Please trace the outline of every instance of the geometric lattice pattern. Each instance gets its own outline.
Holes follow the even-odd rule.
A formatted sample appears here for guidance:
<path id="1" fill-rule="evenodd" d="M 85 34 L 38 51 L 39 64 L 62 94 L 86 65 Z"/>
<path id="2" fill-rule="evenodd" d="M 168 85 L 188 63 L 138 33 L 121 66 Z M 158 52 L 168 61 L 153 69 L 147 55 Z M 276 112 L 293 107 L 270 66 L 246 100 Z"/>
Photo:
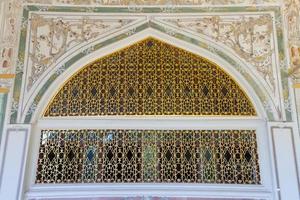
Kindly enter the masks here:
<path id="1" fill-rule="evenodd" d="M 84 129 L 80 130 L 42 130 L 37 171 L 36 176 L 36 183 L 137 183 L 141 182 L 148 183 L 216 183 L 239 184 L 260 184 L 260 177 L 255 130 L 93 130 Z"/>
<path id="2" fill-rule="evenodd" d="M 255 109 L 248 98 L 242 90 L 228 74 L 215 64 L 201 57 L 176 47 L 157 40 L 152 38 L 148 38 L 144 40 L 93 62 L 81 70 L 68 81 L 56 95 L 45 112 L 45 116 L 90 116 L 113 115 L 220 115 L 251 116 L 256 115 Z"/>

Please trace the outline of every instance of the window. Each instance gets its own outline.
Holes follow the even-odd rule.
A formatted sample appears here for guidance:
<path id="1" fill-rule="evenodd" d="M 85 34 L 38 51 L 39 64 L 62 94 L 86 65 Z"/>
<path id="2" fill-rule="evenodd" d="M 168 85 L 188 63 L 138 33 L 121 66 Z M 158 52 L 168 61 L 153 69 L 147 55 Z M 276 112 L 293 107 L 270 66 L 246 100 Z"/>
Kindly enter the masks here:
<path id="1" fill-rule="evenodd" d="M 251 130 L 91 130 L 83 129 L 81 130 L 43 130 L 40 147 L 37 176 L 36 183 L 101 183 L 105 182 L 122 183 L 154 182 L 181 183 L 225 183 L 248 184 L 260 184 L 256 138 L 255 131 Z"/>
<path id="2" fill-rule="evenodd" d="M 166 130 L 120 129 L 76 129 L 72 128 L 64 129 L 47 128 L 41 130 L 40 148 L 36 176 L 36 183 L 198 183 L 241 184 L 261 184 L 255 129 L 216 129 L 198 130 L 186 129 L 176 130 L 171 128 Z M 66 118 L 75 116 L 80 119 L 91 116 L 144 116 L 148 115 L 163 116 L 256 116 L 256 112 L 251 102 L 245 93 L 231 77 L 215 64 L 199 56 L 152 38 L 148 38 L 133 45 L 97 60 L 82 69 L 67 81 L 54 97 L 48 106 L 44 114 L 45 119 L 55 119 Z"/>

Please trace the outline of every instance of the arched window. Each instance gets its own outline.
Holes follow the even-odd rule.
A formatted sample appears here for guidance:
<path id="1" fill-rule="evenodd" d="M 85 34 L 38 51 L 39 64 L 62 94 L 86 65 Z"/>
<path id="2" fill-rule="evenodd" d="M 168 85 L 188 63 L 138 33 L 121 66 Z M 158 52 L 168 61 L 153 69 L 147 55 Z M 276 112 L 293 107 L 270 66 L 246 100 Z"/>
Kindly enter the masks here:
<path id="1" fill-rule="evenodd" d="M 76 129 L 71 127 L 67 129 L 61 129 L 49 128 L 41 130 L 39 155 L 36 173 L 36 183 L 170 183 L 194 183 L 261 184 L 256 132 L 256 128 L 220 128 L 216 121 L 215 128 L 205 129 L 198 129 L 194 127 L 174 128 L 172 126 L 162 129 L 158 126 L 145 129 L 115 128 L 106 129 L 86 128 Z M 126 48 L 99 59 L 81 69 L 65 83 L 51 101 L 44 114 L 45 118 L 61 118 L 70 119 L 90 117 L 113 116 L 183 116 L 255 117 L 256 111 L 247 95 L 233 79 L 217 65 L 206 59 L 153 38 L 148 38 Z"/>
<path id="2" fill-rule="evenodd" d="M 76 74 L 61 88 L 48 107 L 45 113 L 45 117 L 62 116 L 92 116 L 115 115 L 199 115 L 211 116 L 215 115 L 220 116 L 255 116 L 256 112 L 247 96 L 232 78 L 219 67 L 215 64 L 203 58 L 181 49 L 170 45 L 152 38 L 149 38 L 131 46 L 100 59 L 92 63 L 85 67 Z"/>

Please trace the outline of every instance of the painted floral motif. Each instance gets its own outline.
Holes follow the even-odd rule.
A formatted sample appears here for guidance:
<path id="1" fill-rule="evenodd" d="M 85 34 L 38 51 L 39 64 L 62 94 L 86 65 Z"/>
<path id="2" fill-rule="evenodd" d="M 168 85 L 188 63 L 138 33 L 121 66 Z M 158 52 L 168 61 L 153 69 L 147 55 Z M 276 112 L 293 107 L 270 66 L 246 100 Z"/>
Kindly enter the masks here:
<path id="1" fill-rule="evenodd" d="M 19 108 L 19 106 L 18 101 L 17 101 L 14 99 L 12 99 L 11 105 L 12 103 L 11 108 L 11 114 L 17 113 Z"/>
<path id="2" fill-rule="evenodd" d="M 41 21 L 49 21 L 43 25 L 37 25 L 36 39 L 42 41 L 41 50 L 41 56 L 45 55 L 50 59 L 49 63 L 47 67 L 43 68 L 43 64 L 41 69 L 46 70 L 51 69 L 48 67 L 55 66 L 60 67 L 54 73 L 49 80 L 43 86 L 39 91 L 38 95 L 34 98 L 34 102 L 37 106 L 41 97 L 55 78 L 62 73 L 65 69 L 69 67 L 77 60 L 82 57 L 92 49 L 88 48 L 87 50 L 83 50 L 82 46 L 93 47 L 91 48 L 99 49 L 115 41 L 117 41 L 124 37 L 125 38 L 131 35 L 139 32 L 144 29 L 147 25 L 172 36 L 180 39 L 184 38 L 188 42 L 198 45 L 200 41 L 195 41 L 190 38 L 186 38 L 183 33 L 176 31 L 180 29 L 170 27 L 170 26 L 166 28 L 158 24 L 156 24 L 157 20 L 149 17 L 149 23 L 143 24 L 139 26 L 135 27 L 136 26 L 129 27 L 135 23 L 134 22 L 124 26 L 124 30 L 128 32 L 120 32 L 120 34 L 112 39 L 101 41 L 98 46 L 87 45 L 91 42 L 103 37 L 106 33 L 110 33 L 114 30 L 119 31 L 123 27 L 119 28 L 112 27 L 110 30 L 110 27 L 101 29 L 104 34 L 97 36 L 86 41 L 80 42 L 67 47 L 65 47 L 70 49 L 61 48 L 61 43 L 57 42 L 58 41 L 69 41 L 69 33 L 72 31 L 66 31 L 68 33 L 66 38 L 64 40 L 64 29 L 61 27 L 70 27 L 63 25 L 54 30 L 60 30 L 58 34 L 52 33 L 54 28 L 52 28 L 50 32 L 50 26 L 48 22 L 52 19 L 54 23 L 60 19 L 65 23 L 71 25 L 75 23 L 80 24 L 85 18 L 88 21 L 98 21 L 102 20 L 105 24 L 108 20 L 106 15 L 106 19 L 101 19 L 97 13 L 102 12 L 104 8 L 95 6 L 89 10 L 89 7 L 77 7 L 79 6 L 62 7 L 50 6 L 41 4 L 37 5 L 32 4 L 27 6 L 25 1 L 23 18 L 21 27 L 21 34 L 20 41 L 18 58 L 19 62 L 16 66 L 17 70 L 15 85 L 13 96 L 15 100 L 18 104 L 22 101 L 27 102 L 28 98 L 33 90 L 33 87 L 30 91 L 26 91 L 30 86 L 28 88 L 28 78 L 30 77 L 35 81 L 31 81 L 37 85 L 37 81 L 42 79 L 33 79 L 32 72 L 33 70 L 29 69 L 33 66 L 36 67 L 32 63 L 34 59 L 39 60 L 38 56 L 34 58 L 30 58 L 31 54 L 27 53 L 32 53 L 34 40 L 32 40 L 33 32 L 28 32 L 28 35 L 26 30 L 34 30 L 31 28 L 32 22 L 32 18 L 37 11 L 39 11 L 38 15 L 44 19 Z M 255 11 L 255 13 L 260 12 L 264 13 L 255 15 L 257 14 L 250 15 L 255 18 L 260 15 L 264 15 L 265 11 L 274 11 L 274 15 L 271 21 L 277 21 L 275 28 L 278 44 L 278 50 L 280 58 L 279 64 L 285 59 L 283 45 L 282 25 L 280 20 L 281 16 L 278 10 L 279 6 L 275 6 L 270 8 L 266 8 L 262 6 L 255 7 L 247 7 L 246 4 L 242 4 L 245 5 L 240 7 L 233 11 L 244 12 Z M 186 8 L 180 8 L 176 6 L 170 5 L 169 8 L 177 8 L 172 12 L 177 13 L 185 12 L 194 13 L 203 13 L 212 12 L 219 13 L 217 12 L 228 13 L 225 16 L 231 15 L 241 19 L 242 17 L 238 15 L 232 13 L 232 7 L 216 8 L 211 6 L 195 8 L 188 7 Z M 271 94 L 271 88 L 265 89 L 269 90 L 264 93 L 259 92 L 259 96 L 262 100 L 270 98 L 266 97 L 268 94 L 273 99 L 271 104 L 279 105 L 279 101 L 281 101 L 278 96 Z M 20 114 L 19 116 L 19 111 L 24 113 L 23 108 L 20 104 L 18 113 L 13 111 L 10 121 L 14 123 L 24 119 Z M 61 49 L 67 51 L 71 53 L 74 52 L 74 56 L 68 63 L 61 63 L 60 61 L 66 56 L 71 56 L 70 54 L 62 53 L 60 57 L 56 56 Z M 129 6 L 125 8 L 112 8 L 111 12 L 116 14 L 122 12 L 137 15 L 135 10 L 130 11 Z M 148 15 L 150 16 L 157 12 L 161 13 L 164 12 L 160 9 L 165 6 L 161 6 L 157 7 L 147 7 L 147 12 L 152 13 Z M 67 15 L 57 15 L 47 14 L 50 9 L 52 13 L 61 12 L 62 8 L 67 10 L 69 14 Z M 236 67 L 223 53 L 217 50 L 217 54 Z M 55 45 L 51 46 L 47 41 L 49 39 L 49 35 L 52 36 L 55 41 Z M 287 89 L 285 78 L 283 84 L 286 97 L 289 94 Z M 26 119 L 23 120 L 27 123 L 29 123 L 32 115 L 26 115 Z M 261 84 L 252 80 L 251 81 L 251 85 L 255 85 L 255 90 L 259 87 L 255 84 Z M 240 40 L 248 41 L 245 37 L 249 37 L 241 34 Z M 52 54 L 49 53 L 52 47 L 53 47 L 55 53 L 53 57 L 57 59 L 52 58 Z M 244 15 L 244 19 L 249 20 L 255 20 L 250 18 L 248 14 Z M 33 74 L 41 78 L 41 74 L 38 69 L 36 74 Z M 144 8 L 141 6 L 130 4 L 134 8 Z M 209 48 L 212 52 L 214 47 L 209 46 L 205 46 L 205 48 Z M 160 19 L 162 15 L 163 16 L 174 15 L 172 14 L 167 14 L 163 13 L 165 14 L 160 14 Z M 273 117 L 272 112 L 268 112 L 268 116 L 271 118 Z M 117 23 L 118 20 L 114 20 L 110 19 L 110 23 L 112 22 Z M 43 37 L 39 38 L 41 36 L 46 36 L 48 37 L 46 41 Z M 26 39 L 30 39 L 27 42 L 27 48 L 24 44 L 26 43 Z M 273 51 L 275 51 L 276 47 L 272 47 L 273 43 L 271 44 Z M 21 100 L 21 93 L 25 94 Z M 285 75 L 286 69 L 285 72 L 281 71 L 281 74 Z M 258 26 L 254 25 L 255 31 Z M 257 25 L 262 26 L 257 30 L 263 30 L 260 28 L 265 26 Z M 287 64 L 283 65 L 280 64 L 280 66 L 287 66 Z M 83 13 L 85 14 L 77 14 L 77 12 Z M 270 65 L 268 69 L 273 69 Z M 242 69 L 239 72 L 244 73 Z M 264 2 L 260 1 L 259 0 L 259 4 Z M 60 39 L 57 39 L 56 35 L 59 35 L 58 38 Z M 39 48 L 34 51 L 38 52 Z M 23 91 L 22 85 L 25 86 Z M 274 72 L 272 72 L 264 74 L 270 74 Z M 244 45 L 243 41 L 240 43 Z M 243 74 L 247 77 L 249 75 Z M 82 26 L 78 25 L 77 28 Z M 55 4 L 59 6 L 59 3 Z M 236 47 L 240 47 L 237 44 Z M 75 52 L 79 53 L 75 55 Z M 41 3 L 48 1 L 46 0 Z M 69 15 L 70 17 L 65 17 Z M 231 23 L 229 20 L 229 24 Z M 140 11 L 143 12 L 144 10 Z M 276 83 L 277 86 L 277 80 Z"/>
<path id="3" fill-rule="evenodd" d="M 3 31 L 2 35 L 1 33 L 1 38 L 2 42 L 0 46 L 7 46 L 4 49 L 12 51 L 11 49 L 7 49 L 12 47 L 17 41 L 18 33 L 17 29 L 18 29 L 17 25 L 18 12 L 20 12 L 21 6 L 19 2 L 13 0 L 5 4 L 2 3 L 2 8 L 5 12 L 3 16 L 3 26 L 4 26 L 0 33 Z M 4 52 L 8 57 L 12 57 L 12 52 Z"/>
<path id="4" fill-rule="evenodd" d="M 20 14 L 21 5 L 20 1 L 16 0 L 11 0 L 9 1 L 4 1 L 0 2 L 0 12 L 3 18 L 1 23 L 1 15 L 0 18 L 0 26 L 2 25 L 0 32 L 0 74 L 9 74 L 13 73 L 13 68 L 15 59 L 17 42 L 18 34 L 18 18 Z M 0 79 L 0 88 L 10 88 L 13 81 L 10 79 Z"/>
<path id="5" fill-rule="evenodd" d="M 286 5 L 286 10 L 285 8 L 287 22 L 288 28 L 288 37 L 293 39 L 300 38 L 300 1 L 298 0 L 287 0 L 289 1 L 285 1 Z"/>
<path id="6" fill-rule="evenodd" d="M 184 19 L 165 19 L 164 21 L 175 25 L 180 28 L 190 30 L 194 32 L 203 34 L 217 42 L 220 42 L 229 47 L 242 58 L 255 67 L 257 71 L 274 91 L 275 87 L 274 75 L 272 67 L 272 61 L 273 49 L 271 43 L 273 36 L 272 34 L 273 30 L 271 17 L 268 15 L 261 15 L 259 16 L 244 16 L 240 17 L 226 16 L 209 16 Z"/>
<path id="7" fill-rule="evenodd" d="M 70 17 L 53 17 L 51 18 L 36 14 L 32 14 L 31 23 L 31 32 L 29 56 L 29 66 L 32 66 L 29 78 L 29 82 L 27 85 L 27 90 L 29 90 L 43 73 L 48 69 L 50 65 L 57 61 L 61 56 L 75 47 L 83 43 L 86 43 L 113 29 L 117 29 L 133 21 L 132 19 L 92 19 L 89 17 L 82 16 L 78 18 Z"/>
<path id="8" fill-rule="evenodd" d="M 292 44 L 290 48 L 291 62 L 291 66 L 293 66 L 289 69 L 289 73 L 291 77 L 295 79 L 299 79 L 300 81 L 300 44 L 299 46 L 293 45 Z"/>
<path id="9" fill-rule="evenodd" d="M 300 83 L 300 0 L 288 0 L 285 5 L 286 9 L 285 10 L 285 15 L 288 29 L 288 35 L 290 59 L 290 65 L 289 74 L 295 81 Z"/>

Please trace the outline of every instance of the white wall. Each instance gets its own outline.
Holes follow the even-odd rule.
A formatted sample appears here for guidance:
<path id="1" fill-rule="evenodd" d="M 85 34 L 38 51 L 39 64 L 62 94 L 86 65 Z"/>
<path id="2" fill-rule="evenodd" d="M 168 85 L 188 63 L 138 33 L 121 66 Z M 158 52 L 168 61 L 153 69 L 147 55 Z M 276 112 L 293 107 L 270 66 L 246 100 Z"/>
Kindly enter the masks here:
<path id="1" fill-rule="evenodd" d="M 26 160 L 27 156 L 28 142 L 30 131 L 29 126 L 15 125 L 17 126 L 10 126 L 6 131 L 3 138 L 3 144 L 1 151 L 3 157 L 3 161 L 0 166 L 0 199 L 7 200 L 19 200 L 23 199 L 23 185 L 25 168 Z"/>

